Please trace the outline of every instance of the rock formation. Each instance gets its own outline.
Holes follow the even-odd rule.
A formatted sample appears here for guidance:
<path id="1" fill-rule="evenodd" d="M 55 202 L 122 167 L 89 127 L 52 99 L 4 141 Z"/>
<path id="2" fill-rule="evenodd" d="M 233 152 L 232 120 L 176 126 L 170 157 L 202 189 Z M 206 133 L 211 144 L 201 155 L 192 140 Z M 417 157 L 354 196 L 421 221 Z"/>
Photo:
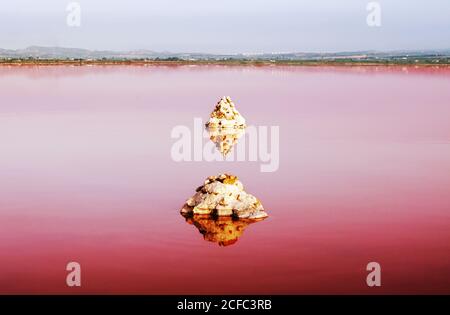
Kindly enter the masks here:
<path id="1" fill-rule="evenodd" d="M 229 96 L 225 97 L 225 96 L 220 99 L 212 113 L 211 112 L 210 118 L 205 127 L 212 128 L 246 128 L 246 122 L 244 118 L 240 114 L 235 107 Z"/>
<path id="2" fill-rule="evenodd" d="M 206 179 L 203 185 L 197 188 L 195 194 L 187 200 L 180 212 L 184 215 L 192 214 L 201 215 L 226 216 L 232 216 L 237 218 L 254 219 L 264 218 L 268 216 L 259 200 L 252 195 L 244 191 L 243 185 L 236 176 L 228 174 L 220 174 L 217 176 L 211 176 Z"/>

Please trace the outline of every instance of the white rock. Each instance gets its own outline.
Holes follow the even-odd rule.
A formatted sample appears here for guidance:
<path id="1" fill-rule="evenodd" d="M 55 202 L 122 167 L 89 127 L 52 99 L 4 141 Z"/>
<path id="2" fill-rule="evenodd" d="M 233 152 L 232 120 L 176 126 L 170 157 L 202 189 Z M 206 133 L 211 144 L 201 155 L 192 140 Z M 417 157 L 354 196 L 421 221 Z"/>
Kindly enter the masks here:
<path id="1" fill-rule="evenodd" d="M 214 214 L 220 216 L 235 216 L 241 218 L 245 218 L 258 219 L 268 217 L 266 212 L 258 199 L 252 195 L 245 192 L 242 184 L 236 176 L 227 174 L 220 174 L 217 176 L 211 176 L 206 179 L 204 185 L 199 187 L 194 195 L 187 200 L 181 211 L 184 214 L 190 213 L 197 214 Z"/>

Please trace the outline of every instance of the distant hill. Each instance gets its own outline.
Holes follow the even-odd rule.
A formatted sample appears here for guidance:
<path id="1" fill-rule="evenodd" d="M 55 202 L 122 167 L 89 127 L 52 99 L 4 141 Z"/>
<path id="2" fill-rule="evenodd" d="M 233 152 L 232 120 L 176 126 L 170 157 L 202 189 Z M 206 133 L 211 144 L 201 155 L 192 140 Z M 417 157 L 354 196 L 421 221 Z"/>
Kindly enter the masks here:
<path id="1" fill-rule="evenodd" d="M 64 60 L 71 59 L 94 60 L 110 59 L 125 60 L 147 59 L 154 60 L 164 59 L 187 60 L 246 60 L 303 61 L 311 60 L 316 61 L 351 60 L 359 61 L 384 60 L 401 60 L 419 58 L 442 58 L 446 59 L 450 58 L 450 50 L 401 51 L 392 51 L 388 52 L 370 51 L 343 52 L 331 53 L 305 53 L 301 52 L 283 53 L 252 53 L 230 54 L 185 53 L 157 52 L 150 50 L 116 51 L 102 50 L 91 50 L 75 48 L 32 46 L 31 46 L 24 49 L 13 50 L 0 48 L 0 59 L 51 59 Z"/>

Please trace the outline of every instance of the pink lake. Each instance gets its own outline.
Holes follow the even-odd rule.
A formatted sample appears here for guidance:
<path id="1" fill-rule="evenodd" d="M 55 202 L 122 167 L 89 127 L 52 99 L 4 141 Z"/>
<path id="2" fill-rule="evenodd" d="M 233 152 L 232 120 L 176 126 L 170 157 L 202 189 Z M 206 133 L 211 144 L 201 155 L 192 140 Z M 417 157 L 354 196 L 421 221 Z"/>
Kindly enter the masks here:
<path id="1" fill-rule="evenodd" d="M 450 293 L 450 68 L 421 67 L 329 67 L 151 66 L 13 67 L 1 66 L 0 76 L 0 293 L 211 294 L 306 294 Z M 250 126 L 279 126 L 279 168 L 274 172 L 260 172 L 261 161 L 206 161 L 176 162 L 171 157 L 171 149 L 176 140 L 171 137 L 171 130 L 180 124 L 192 128 L 194 116 L 207 119 L 218 99 L 229 94 Z M 196 227 L 187 223 L 179 213 L 180 208 L 207 176 L 229 171 L 240 177 L 247 191 L 260 199 L 269 215 L 269 219 L 249 225 L 234 245 L 222 246 L 206 240 Z M 71 261 L 80 262 L 82 270 L 82 287 L 66 286 L 66 264 Z M 382 287 L 368 287 L 366 265 L 374 260 L 382 267 Z"/>

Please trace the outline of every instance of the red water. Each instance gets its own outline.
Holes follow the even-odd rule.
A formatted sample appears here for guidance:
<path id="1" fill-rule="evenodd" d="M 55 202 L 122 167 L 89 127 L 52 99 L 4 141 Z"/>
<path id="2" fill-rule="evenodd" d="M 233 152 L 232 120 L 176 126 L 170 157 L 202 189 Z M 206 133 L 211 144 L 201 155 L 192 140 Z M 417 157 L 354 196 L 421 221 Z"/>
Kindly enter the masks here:
<path id="1" fill-rule="evenodd" d="M 450 293 L 450 68 L 353 67 L 343 68 L 185 66 L 181 67 L 2 67 L 0 74 L 0 293 L 147 293 L 151 294 L 208 293 L 224 294 L 257 293 Z M 280 165 L 277 172 L 260 173 L 260 162 L 174 162 L 169 151 L 175 140 L 169 134 L 176 125 L 193 126 L 193 117 L 206 118 L 221 95 L 230 95 L 250 125 L 280 126 Z M 260 198 L 270 218 L 247 227 L 236 243 L 226 247 L 204 240 L 197 228 L 185 222 L 178 210 L 207 176 L 226 171 L 239 175 L 248 192 Z M 80 262 L 82 270 L 82 286 L 77 288 L 66 286 L 66 264 L 71 261 Z M 371 260 L 381 264 L 381 287 L 369 288 L 366 284 L 366 266 Z"/>

